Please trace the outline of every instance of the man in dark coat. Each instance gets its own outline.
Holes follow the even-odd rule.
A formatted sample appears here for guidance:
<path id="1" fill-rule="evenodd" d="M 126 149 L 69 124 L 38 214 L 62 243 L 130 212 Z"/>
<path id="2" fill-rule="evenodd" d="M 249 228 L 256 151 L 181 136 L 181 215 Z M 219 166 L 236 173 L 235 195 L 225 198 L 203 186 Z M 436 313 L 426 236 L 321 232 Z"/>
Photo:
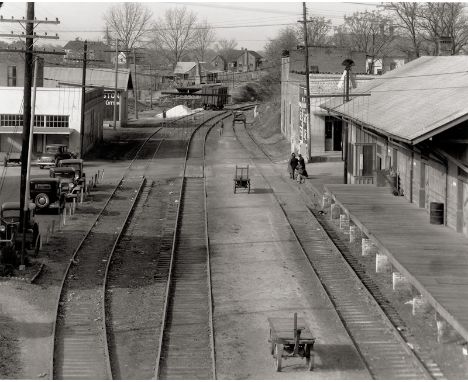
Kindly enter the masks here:
<path id="1" fill-rule="evenodd" d="M 299 162 L 303 170 L 302 176 L 303 175 L 304 177 L 308 177 L 308 174 L 306 170 L 305 161 L 301 154 L 299 154 L 298 162 Z"/>
<path id="2" fill-rule="evenodd" d="M 293 179 L 294 179 L 295 170 L 298 164 L 298 160 L 295 155 L 295 153 L 292 153 L 289 161 L 288 168 L 290 174 L 290 178 Z"/>

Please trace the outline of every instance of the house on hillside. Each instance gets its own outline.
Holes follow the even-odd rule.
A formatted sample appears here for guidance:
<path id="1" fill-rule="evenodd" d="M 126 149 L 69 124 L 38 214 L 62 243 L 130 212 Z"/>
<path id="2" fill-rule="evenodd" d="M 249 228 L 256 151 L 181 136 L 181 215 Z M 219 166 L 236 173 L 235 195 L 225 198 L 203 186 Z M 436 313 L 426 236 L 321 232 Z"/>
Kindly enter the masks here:
<path id="1" fill-rule="evenodd" d="M 215 69 L 226 72 L 243 72 L 260 70 L 262 66 L 263 58 L 261 55 L 254 51 L 245 49 L 237 50 L 239 49 L 233 49 L 221 55 L 217 55 L 209 62 Z"/>
<path id="2" fill-rule="evenodd" d="M 214 67 L 209 63 L 203 62 L 178 62 L 174 70 L 174 79 L 177 84 L 186 86 L 191 85 L 197 85 L 203 83 L 217 83 L 218 72 L 222 72 Z"/>
<path id="3" fill-rule="evenodd" d="M 250 72 L 260 70 L 262 66 L 262 61 L 263 57 L 255 51 L 244 49 L 236 59 L 236 66 L 238 72 Z"/>
<path id="4" fill-rule="evenodd" d="M 363 101 L 359 96 L 344 104 L 342 99 L 331 99 L 321 105 L 323 110 L 348 123 L 347 162 L 347 181 L 353 184 L 376 184 L 383 174 L 393 174 L 399 182 L 400 194 L 423 209 L 429 210 L 431 202 L 443 203 L 444 209 L 444 220 L 446 225 L 468 236 L 468 103 L 468 77 L 460 69 L 468 66 L 468 56 L 442 56 L 438 57 L 422 57 L 359 86 L 358 92 L 372 94 Z"/>
<path id="5" fill-rule="evenodd" d="M 330 95 L 343 93 L 343 87 L 338 86 L 343 83 L 342 79 L 344 68 L 342 63 L 347 57 L 352 57 L 355 62 L 352 73 L 365 73 L 365 52 L 352 52 L 337 48 L 336 50 L 332 47 L 316 47 L 312 50 L 314 55 L 310 62 L 310 66 L 313 70 L 309 78 L 310 94 L 316 97 L 310 100 L 311 125 L 309 130 L 308 123 L 308 113 L 306 105 L 306 78 L 302 73 L 305 69 L 303 51 L 299 51 L 302 56 L 296 51 L 292 52 L 292 56 L 282 58 L 281 85 L 281 133 L 291 142 L 291 151 L 300 153 L 306 158 L 308 151 L 308 134 L 310 133 L 311 152 L 312 160 L 320 160 L 329 159 L 341 160 L 342 140 L 342 129 L 343 123 L 341 119 L 329 114 L 319 107 Z M 356 74 L 353 82 L 359 84 L 369 81 L 375 77 L 364 74 Z"/>

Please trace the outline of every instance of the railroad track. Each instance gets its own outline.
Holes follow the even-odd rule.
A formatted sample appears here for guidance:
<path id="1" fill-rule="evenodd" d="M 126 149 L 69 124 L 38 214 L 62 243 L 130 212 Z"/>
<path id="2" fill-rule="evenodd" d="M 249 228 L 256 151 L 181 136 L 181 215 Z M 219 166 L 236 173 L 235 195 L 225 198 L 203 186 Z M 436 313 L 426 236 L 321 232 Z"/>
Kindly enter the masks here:
<path id="1" fill-rule="evenodd" d="M 212 314 L 211 284 L 206 209 L 206 191 L 204 171 L 204 155 L 206 136 L 211 129 L 199 129 L 194 135 L 188 148 L 186 166 L 180 196 L 181 194 L 173 245 L 173 251 L 168 273 L 169 278 L 163 320 L 160 332 L 160 348 L 155 373 L 155 379 L 216 379 Z M 222 113 L 217 121 L 230 115 Z M 216 126 L 216 121 L 211 126 Z"/>
<path id="2" fill-rule="evenodd" d="M 144 173 L 164 139 L 153 139 L 161 128 L 154 131 L 143 143 L 97 217 L 94 223 L 76 249 L 68 266 L 61 284 L 56 313 L 56 319 L 53 330 L 53 351 L 50 374 L 52 378 L 61 379 L 111 379 L 111 373 L 105 324 L 104 293 L 107 265 L 125 225 L 145 183 Z"/>
<path id="3" fill-rule="evenodd" d="M 372 290 L 368 290 L 359 277 L 351 267 L 320 224 L 316 217 L 309 211 L 296 211 L 288 205 L 294 205 L 295 193 L 284 193 L 274 194 L 300 245 L 304 255 L 319 278 L 349 335 L 370 373 L 374 379 L 428 379 L 441 378 L 440 370 L 431 363 L 426 363 L 413 352 L 385 312 L 372 295 Z M 257 158 L 265 160 L 268 156 L 258 146 L 251 136 L 244 131 L 242 135 L 237 133 L 238 127 L 234 130 L 239 141 L 248 152 L 252 153 Z M 284 190 L 285 181 L 276 177 L 266 177 L 261 174 L 272 189 L 280 187 Z M 304 223 L 304 213 L 309 214 L 310 218 Z M 264 160 L 261 166 L 267 167 L 271 164 Z"/>
<path id="4" fill-rule="evenodd" d="M 169 370 L 167 361 L 160 369 L 161 352 L 168 349 L 166 339 L 175 331 L 165 330 L 174 319 L 174 307 L 180 306 L 179 298 L 175 299 L 173 291 L 181 289 L 180 272 L 184 267 L 185 262 L 174 261 L 175 243 L 179 251 L 185 250 L 187 235 L 185 230 L 191 215 L 190 211 L 191 201 L 196 193 L 204 201 L 204 191 L 196 187 L 192 189 L 191 179 L 166 179 L 165 185 L 158 181 L 146 182 L 145 173 L 156 154 L 162 160 L 167 159 L 172 162 L 181 146 L 181 139 L 189 142 L 185 153 L 184 174 L 187 167 L 187 160 L 192 138 L 199 127 L 216 121 L 220 114 L 215 114 L 197 126 L 177 132 L 158 129 L 144 141 L 124 175 L 98 215 L 94 223 L 75 251 L 63 279 L 58 299 L 56 320 L 54 324 L 53 353 L 50 376 L 56 379 L 110 379 L 114 377 L 125 379 L 148 379 L 158 374 L 155 369 L 161 370 L 165 376 Z M 125 287 L 131 292 L 130 280 L 149 278 L 145 270 L 156 265 L 158 270 L 145 282 L 157 285 L 146 295 L 160 296 L 150 303 L 158 310 L 152 320 L 135 322 L 139 310 L 116 308 L 123 302 L 114 298 L 114 292 Z M 150 210 L 154 219 L 154 210 L 165 211 L 165 215 L 161 217 L 160 234 L 156 241 L 145 240 L 146 244 L 151 246 L 153 256 L 140 256 L 140 266 L 135 266 L 135 261 L 129 261 L 133 239 L 144 219 L 143 212 Z M 180 188 L 180 203 L 171 202 L 167 205 L 149 209 L 158 200 L 167 185 L 173 190 Z M 129 361 L 128 352 L 136 354 L 134 366 L 123 364 L 119 360 Z M 177 266 L 173 279 L 178 283 L 171 284 L 172 265 Z M 185 217 L 175 225 L 181 207 Z M 173 233 L 176 229 L 179 235 L 176 243 Z M 198 180 L 204 186 L 203 173 Z M 200 157 L 191 150 L 193 159 Z M 128 342 L 129 337 L 133 339 L 133 346 Z M 148 356 L 137 359 L 142 353 Z M 165 139 L 177 135 L 176 139 Z M 209 351 L 214 354 L 212 344 Z M 170 171 L 177 169 L 175 164 Z M 122 315 L 123 310 L 130 314 Z M 150 236 L 154 239 L 154 230 Z M 159 326 L 160 330 L 151 330 Z"/>

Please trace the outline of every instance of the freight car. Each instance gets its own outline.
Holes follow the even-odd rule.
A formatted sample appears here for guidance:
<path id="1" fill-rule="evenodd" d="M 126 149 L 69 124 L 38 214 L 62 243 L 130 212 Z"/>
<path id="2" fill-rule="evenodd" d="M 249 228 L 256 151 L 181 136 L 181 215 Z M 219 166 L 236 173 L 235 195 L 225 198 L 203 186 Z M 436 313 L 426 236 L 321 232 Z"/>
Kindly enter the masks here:
<path id="1" fill-rule="evenodd" d="M 195 94 L 199 93 L 202 97 L 202 105 L 204 109 L 222 110 L 228 101 L 228 96 L 227 87 L 217 84 L 210 85 L 206 84 L 201 86 L 203 87 L 197 92 Z"/>

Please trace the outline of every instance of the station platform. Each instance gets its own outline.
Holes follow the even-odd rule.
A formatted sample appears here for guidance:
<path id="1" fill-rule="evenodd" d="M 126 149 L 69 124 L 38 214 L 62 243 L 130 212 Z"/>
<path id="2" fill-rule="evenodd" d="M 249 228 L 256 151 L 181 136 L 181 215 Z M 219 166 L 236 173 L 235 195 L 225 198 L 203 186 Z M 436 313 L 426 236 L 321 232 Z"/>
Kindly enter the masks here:
<path id="1" fill-rule="evenodd" d="M 389 189 L 366 185 L 327 184 L 324 188 L 360 230 L 377 246 L 379 253 L 386 255 L 396 270 L 402 274 L 449 324 L 468 342 L 468 238 L 442 225 L 432 225 L 429 221 L 429 215 L 426 210 L 420 208 L 401 197 L 393 196 Z"/>

